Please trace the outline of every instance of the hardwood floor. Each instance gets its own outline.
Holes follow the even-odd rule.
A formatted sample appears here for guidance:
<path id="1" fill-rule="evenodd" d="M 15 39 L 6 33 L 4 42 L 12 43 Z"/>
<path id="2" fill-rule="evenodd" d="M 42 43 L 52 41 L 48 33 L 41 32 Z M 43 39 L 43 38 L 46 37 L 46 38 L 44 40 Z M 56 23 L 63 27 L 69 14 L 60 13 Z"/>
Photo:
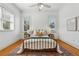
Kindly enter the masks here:
<path id="1" fill-rule="evenodd" d="M 11 45 L 7 47 L 0 51 L 0 56 L 8 55 L 10 53 L 14 50 L 22 43 L 23 43 L 23 40 L 21 39 Z"/>
<path id="2" fill-rule="evenodd" d="M 60 54 L 57 51 L 50 49 L 49 50 L 45 50 L 45 49 L 41 51 L 33 51 L 33 50 L 25 49 L 24 52 L 22 54 L 17 55 L 17 53 L 16 52 L 19 50 L 19 47 L 18 46 L 23 42 L 23 40 L 20 40 L 14 43 L 15 43 L 0 51 L 0 56 L 8 55 L 7 56 L 73 56 L 73 55 L 78 56 L 79 55 L 79 49 L 76 48 L 71 46 L 72 46 L 60 40 L 56 40 L 57 43 L 62 47 L 60 48 L 64 52 L 63 54 Z M 69 52 L 71 52 L 69 53 Z M 72 53 L 70 54 L 70 53 Z"/>
<path id="3" fill-rule="evenodd" d="M 76 48 L 67 43 L 66 43 L 63 41 L 59 39 L 54 41 L 58 42 L 57 43 L 67 51 L 73 55 L 75 56 L 79 56 L 79 49 Z"/>

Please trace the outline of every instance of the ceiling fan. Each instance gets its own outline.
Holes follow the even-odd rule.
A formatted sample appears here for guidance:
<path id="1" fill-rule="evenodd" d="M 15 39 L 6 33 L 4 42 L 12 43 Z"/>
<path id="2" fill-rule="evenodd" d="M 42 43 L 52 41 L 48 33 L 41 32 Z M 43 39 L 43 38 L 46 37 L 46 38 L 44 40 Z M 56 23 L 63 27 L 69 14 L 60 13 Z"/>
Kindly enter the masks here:
<path id="1" fill-rule="evenodd" d="M 38 3 L 33 5 L 29 6 L 32 7 L 33 7 L 37 6 L 39 11 L 41 11 L 44 7 L 49 8 L 51 8 L 51 6 L 47 4 L 42 3 Z"/>

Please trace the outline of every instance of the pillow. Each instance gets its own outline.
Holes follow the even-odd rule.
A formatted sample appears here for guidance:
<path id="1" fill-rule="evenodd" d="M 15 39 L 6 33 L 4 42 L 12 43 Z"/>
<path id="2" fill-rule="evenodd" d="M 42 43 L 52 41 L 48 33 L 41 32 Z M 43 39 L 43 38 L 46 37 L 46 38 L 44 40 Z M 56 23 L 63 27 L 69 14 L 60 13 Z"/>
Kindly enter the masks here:
<path id="1" fill-rule="evenodd" d="M 28 35 L 29 34 L 33 34 L 33 30 L 27 30 Z"/>

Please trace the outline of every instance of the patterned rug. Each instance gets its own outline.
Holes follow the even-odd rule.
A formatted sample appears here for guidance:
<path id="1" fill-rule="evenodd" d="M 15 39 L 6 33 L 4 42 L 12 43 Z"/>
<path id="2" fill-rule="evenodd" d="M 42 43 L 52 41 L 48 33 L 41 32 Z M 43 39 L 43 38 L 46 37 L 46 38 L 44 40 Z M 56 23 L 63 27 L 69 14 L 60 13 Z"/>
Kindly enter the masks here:
<path id="1" fill-rule="evenodd" d="M 23 53 L 19 55 L 30 56 L 57 56 L 62 55 L 60 54 L 54 49 L 47 49 L 39 50 L 35 50 L 25 49 Z"/>
<path id="2" fill-rule="evenodd" d="M 66 51 L 66 50 L 61 47 L 61 49 L 64 53 L 63 54 L 59 54 L 56 50 L 57 49 L 52 49 L 46 50 L 48 49 L 38 50 L 40 51 L 36 50 L 24 49 L 23 53 L 18 55 L 16 52 L 20 49 L 17 47 L 16 49 L 6 56 L 73 56 L 71 54 Z"/>

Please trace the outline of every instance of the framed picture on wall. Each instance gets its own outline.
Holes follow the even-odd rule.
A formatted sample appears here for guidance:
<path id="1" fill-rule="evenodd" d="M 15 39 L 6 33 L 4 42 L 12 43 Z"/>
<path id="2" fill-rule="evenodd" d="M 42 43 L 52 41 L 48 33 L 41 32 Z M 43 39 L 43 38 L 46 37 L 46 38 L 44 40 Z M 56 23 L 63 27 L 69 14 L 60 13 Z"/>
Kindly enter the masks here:
<path id="1" fill-rule="evenodd" d="M 71 18 L 67 20 L 67 30 L 70 31 L 77 31 L 77 18 L 75 17 L 73 18 Z"/>

